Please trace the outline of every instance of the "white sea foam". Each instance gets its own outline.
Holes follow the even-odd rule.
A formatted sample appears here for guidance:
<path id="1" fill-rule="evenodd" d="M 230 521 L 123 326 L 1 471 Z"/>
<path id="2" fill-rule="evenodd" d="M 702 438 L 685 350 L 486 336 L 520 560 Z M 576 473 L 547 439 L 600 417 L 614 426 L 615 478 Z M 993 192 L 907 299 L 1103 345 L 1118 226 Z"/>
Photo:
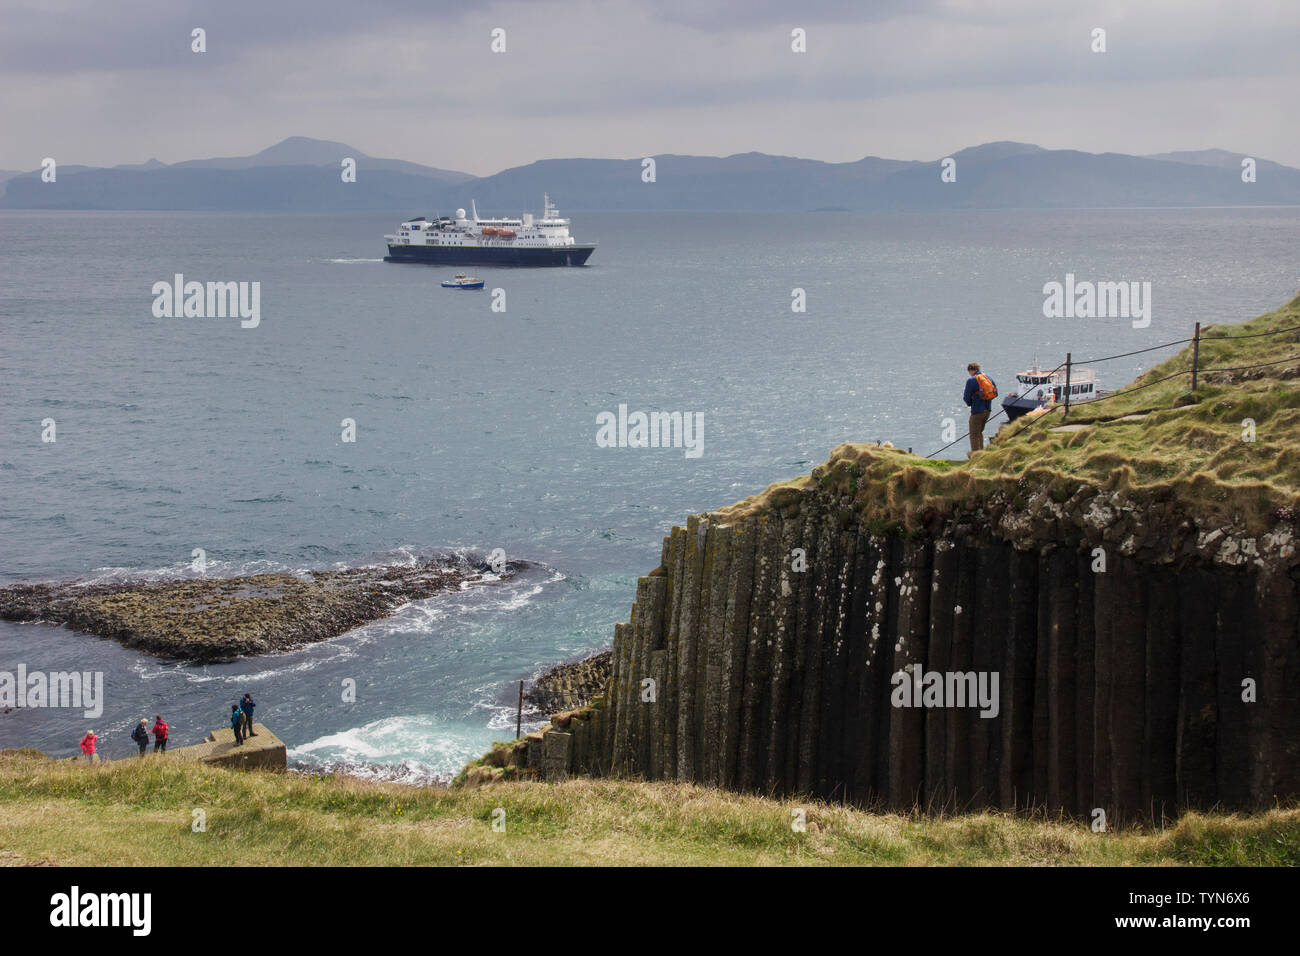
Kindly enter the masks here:
<path id="1" fill-rule="evenodd" d="M 284 567 L 274 562 L 261 560 L 238 563 L 208 559 L 203 572 L 196 571 L 190 562 L 149 569 L 118 567 L 105 567 L 94 569 L 90 575 L 74 582 L 75 586 L 129 583 L 156 583 L 178 580 L 242 576 L 285 571 Z"/>
<path id="2" fill-rule="evenodd" d="M 481 731 L 429 715 L 404 715 L 384 718 L 359 726 L 327 734 L 289 750 L 289 757 L 297 769 L 309 772 L 343 772 L 357 776 L 411 782 L 447 782 L 470 760 L 482 754 Z"/>
<path id="3" fill-rule="evenodd" d="M 118 566 L 101 567 L 72 583 L 78 586 L 132 582 L 154 582 L 186 579 L 240 577 L 260 574 L 289 573 L 301 577 L 309 577 L 321 568 L 291 567 L 281 562 L 268 559 L 251 559 L 240 562 L 223 560 L 219 554 L 209 553 L 206 557 L 203 571 L 196 571 L 192 560 L 154 568 L 137 568 Z M 447 569 L 435 567 L 435 571 L 451 570 L 457 566 L 474 566 L 485 560 L 485 552 L 464 548 L 447 548 L 431 549 L 404 545 L 364 560 L 334 562 L 327 566 L 332 570 L 344 570 L 366 568 L 412 567 L 425 560 L 446 561 Z"/>
<path id="4" fill-rule="evenodd" d="M 372 759 L 381 756 L 385 751 L 379 747 L 370 745 L 365 738 L 366 728 L 358 728 L 320 737 L 308 743 L 295 748 L 292 752 L 295 756 L 319 752 L 333 752 L 352 759 Z M 377 723 L 384 724 L 390 723 L 398 718 L 391 718 Z"/>

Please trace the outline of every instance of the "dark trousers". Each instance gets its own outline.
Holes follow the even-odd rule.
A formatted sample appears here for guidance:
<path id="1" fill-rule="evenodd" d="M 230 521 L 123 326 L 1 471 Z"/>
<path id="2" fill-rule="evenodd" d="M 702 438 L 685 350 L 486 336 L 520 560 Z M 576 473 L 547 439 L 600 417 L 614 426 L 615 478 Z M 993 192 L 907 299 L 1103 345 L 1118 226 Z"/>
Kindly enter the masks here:
<path id="1" fill-rule="evenodd" d="M 981 412 L 973 412 L 970 417 L 969 426 L 969 433 L 971 450 L 982 450 L 984 446 L 983 430 L 990 415 L 989 409 Z"/>
<path id="2" fill-rule="evenodd" d="M 236 744 L 242 744 L 244 739 L 243 730 L 243 720 L 241 714 L 241 719 L 235 723 L 232 729 L 234 733 Z"/>
<path id="3" fill-rule="evenodd" d="M 165 752 L 167 745 L 167 738 L 156 738 L 155 740 L 154 749 L 156 753 L 160 751 Z"/>
<path id="4" fill-rule="evenodd" d="M 247 712 L 242 712 L 242 721 L 244 729 L 245 738 L 253 736 L 253 715 Z"/>
<path id="5" fill-rule="evenodd" d="M 146 753 L 148 744 L 147 738 L 146 740 L 138 741 L 139 752 L 139 756 L 143 757 Z"/>

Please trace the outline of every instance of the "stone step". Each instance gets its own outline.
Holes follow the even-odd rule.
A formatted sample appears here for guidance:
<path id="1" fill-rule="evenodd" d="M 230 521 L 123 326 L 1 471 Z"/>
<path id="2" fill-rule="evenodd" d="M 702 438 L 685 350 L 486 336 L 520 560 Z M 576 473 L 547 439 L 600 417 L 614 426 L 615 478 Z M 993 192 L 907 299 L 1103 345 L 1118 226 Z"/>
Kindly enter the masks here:
<path id="1" fill-rule="evenodd" d="M 195 760 L 232 767 L 262 767 L 283 770 L 287 765 L 287 750 L 285 744 L 260 723 L 254 723 L 253 728 L 257 735 L 240 744 L 235 744 L 233 731 L 228 728 L 212 731 L 203 743 L 169 750 L 165 756 L 183 760 Z"/>
<path id="2" fill-rule="evenodd" d="M 221 745 L 209 741 L 195 745 L 171 749 L 165 753 L 165 757 L 173 757 L 177 759 L 196 760 L 201 760 L 217 752 Z"/>

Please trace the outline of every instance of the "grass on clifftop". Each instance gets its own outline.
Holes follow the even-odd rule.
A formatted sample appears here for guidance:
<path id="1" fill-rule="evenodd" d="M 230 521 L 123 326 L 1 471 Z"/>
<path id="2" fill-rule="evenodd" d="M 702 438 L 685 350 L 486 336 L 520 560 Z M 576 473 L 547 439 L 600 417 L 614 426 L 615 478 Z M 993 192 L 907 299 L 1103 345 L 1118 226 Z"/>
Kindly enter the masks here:
<path id="1" fill-rule="evenodd" d="M 1282 307 L 1243 324 L 1203 327 L 1198 368 L 1234 370 L 1202 372 L 1196 396 L 1190 393 L 1190 375 L 1174 375 L 1191 368 L 1192 352 L 1190 344 L 1126 385 L 1115 380 L 1113 362 L 1095 368 L 1122 395 L 1073 407 L 1065 420 L 1061 410 L 1003 425 L 986 449 L 967 462 L 929 459 L 874 445 L 847 443 L 835 448 L 830 461 L 811 476 L 772 485 L 762 494 L 715 513 L 723 520 L 792 506 L 800 490 L 819 484 L 853 496 L 866 520 L 912 528 L 915 514 L 927 506 L 939 508 L 1001 490 L 1023 490 L 1023 481 L 1051 488 L 1054 497 L 1065 501 L 1081 484 L 1176 500 L 1213 522 L 1258 534 L 1273 524 L 1275 511 L 1300 505 L 1300 328 L 1300 295 Z M 1243 440 L 1246 418 L 1254 422 L 1254 441 Z M 944 454 L 964 455 L 965 438 Z M 1052 431 L 1065 424 L 1085 427 L 1072 431 Z"/>
<path id="2" fill-rule="evenodd" d="M 580 779 L 552 785 L 526 782 L 447 790 L 294 775 L 231 771 L 172 761 L 122 761 L 94 766 L 0 754 L 0 864 L 139 865 L 736 865 L 1300 865 L 1300 808 L 1286 808 L 1253 815 L 1187 815 L 1173 828 L 1160 831 L 1129 829 L 1096 835 L 1083 823 L 987 813 L 929 819 L 867 812 L 810 801 L 774 800 L 687 785 Z M 807 832 L 792 831 L 792 809 L 806 810 Z M 190 829 L 195 808 L 206 812 L 206 833 Z M 505 809 L 506 832 L 491 829 L 494 809 Z"/>

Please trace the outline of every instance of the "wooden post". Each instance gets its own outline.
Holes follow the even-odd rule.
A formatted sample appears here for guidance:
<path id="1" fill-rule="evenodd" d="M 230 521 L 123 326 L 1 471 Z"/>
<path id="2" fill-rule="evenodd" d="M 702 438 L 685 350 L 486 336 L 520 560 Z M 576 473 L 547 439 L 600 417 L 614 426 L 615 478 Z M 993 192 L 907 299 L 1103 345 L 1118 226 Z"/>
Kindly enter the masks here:
<path id="1" fill-rule="evenodd" d="M 1199 346 L 1199 342 L 1201 323 L 1196 322 L 1193 340 L 1193 350 L 1191 380 L 1191 389 L 1194 393 L 1197 389 L 1198 379 Z"/>
<path id="2" fill-rule="evenodd" d="M 519 684 L 516 731 L 516 741 L 521 737 L 523 694 L 524 682 L 522 679 Z"/>
<path id="3" fill-rule="evenodd" d="M 1064 407 L 1063 418 L 1068 417 L 1070 405 L 1071 371 L 1071 353 L 1067 352 L 1067 356 L 1065 365 L 1066 371 L 1066 378 L 1064 388 Z"/>

